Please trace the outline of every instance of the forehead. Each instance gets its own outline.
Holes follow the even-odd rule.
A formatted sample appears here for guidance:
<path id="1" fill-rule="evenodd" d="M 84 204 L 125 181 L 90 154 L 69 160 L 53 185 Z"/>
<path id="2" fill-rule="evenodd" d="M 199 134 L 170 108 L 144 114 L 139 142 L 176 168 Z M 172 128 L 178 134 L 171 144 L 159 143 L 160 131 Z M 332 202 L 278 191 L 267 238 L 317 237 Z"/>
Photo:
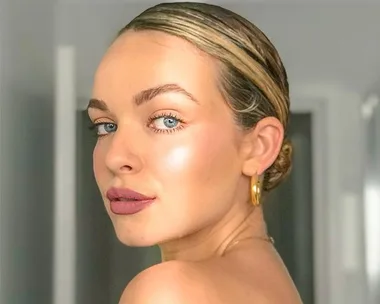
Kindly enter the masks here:
<path id="1" fill-rule="evenodd" d="M 132 94 L 147 88 L 168 83 L 176 83 L 186 89 L 191 91 L 196 95 L 202 93 L 206 89 L 212 91 L 217 89 L 216 82 L 217 74 L 216 63 L 211 57 L 204 53 L 188 42 L 180 38 L 156 31 L 143 31 L 135 32 L 131 31 L 125 33 L 114 42 L 108 50 L 102 60 L 97 70 L 94 81 L 94 95 L 105 99 L 105 100 L 113 98 L 116 96 L 102 96 L 105 94 L 109 95 L 121 93 L 128 94 L 129 91 Z"/>

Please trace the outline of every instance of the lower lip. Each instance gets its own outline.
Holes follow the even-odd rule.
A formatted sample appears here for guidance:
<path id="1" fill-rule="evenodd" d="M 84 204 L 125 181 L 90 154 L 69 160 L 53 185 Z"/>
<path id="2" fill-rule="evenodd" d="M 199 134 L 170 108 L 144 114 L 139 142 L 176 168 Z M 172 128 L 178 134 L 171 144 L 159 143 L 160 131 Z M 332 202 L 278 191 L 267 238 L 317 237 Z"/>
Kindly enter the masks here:
<path id="1" fill-rule="evenodd" d="M 128 215 L 135 214 L 141 211 L 153 203 L 154 199 L 150 199 L 152 200 L 148 200 L 128 201 L 111 201 L 110 204 L 110 208 L 113 213 L 121 215 Z"/>

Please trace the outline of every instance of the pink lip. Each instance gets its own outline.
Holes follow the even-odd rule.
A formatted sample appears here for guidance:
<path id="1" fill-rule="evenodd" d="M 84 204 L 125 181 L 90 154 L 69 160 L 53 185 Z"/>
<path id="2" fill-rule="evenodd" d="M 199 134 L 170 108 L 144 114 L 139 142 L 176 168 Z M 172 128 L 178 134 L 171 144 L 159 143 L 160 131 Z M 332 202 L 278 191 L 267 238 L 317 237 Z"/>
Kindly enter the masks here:
<path id="1" fill-rule="evenodd" d="M 141 211 L 153 203 L 155 199 L 154 197 L 149 197 L 142 194 L 126 188 L 112 188 L 107 191 L 106 196 L 110 202 L 110 207 L 112 212 L 116 214 L 124 215 L 128 215 L 137 213 Z"/>

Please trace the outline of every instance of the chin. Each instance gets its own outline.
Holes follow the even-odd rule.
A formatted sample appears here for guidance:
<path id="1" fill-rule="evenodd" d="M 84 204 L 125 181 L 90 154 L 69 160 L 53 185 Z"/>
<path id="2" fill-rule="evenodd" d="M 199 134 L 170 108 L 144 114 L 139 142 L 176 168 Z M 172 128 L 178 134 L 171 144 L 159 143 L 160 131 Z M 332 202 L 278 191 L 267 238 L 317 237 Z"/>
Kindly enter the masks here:
<path id="1" fill-rule="evenodd" d="M 115 228 L 115 232 L 118 239 L 121 243 L 127 246 L 132 247 L 150 247 L 156 245 L 157 243 L 152 240 L 145 238 L 145 236 L 141 234 L 136 233 L 136 232 L 132 233 L 128 233 L 124 231 L 116 229 Z"/>
<path id="2" fill-rule="evenodd" d="M 157 240 L 152 237 L 152 233 L 148 233 L 147 231 L 142 229 L 129 227 L 124 223 L 117 221 L 112 221 L 115 233 L 118 240 L 123 244 L 130 247 L 148 247 L 153 246 L 157 244 Z"/>

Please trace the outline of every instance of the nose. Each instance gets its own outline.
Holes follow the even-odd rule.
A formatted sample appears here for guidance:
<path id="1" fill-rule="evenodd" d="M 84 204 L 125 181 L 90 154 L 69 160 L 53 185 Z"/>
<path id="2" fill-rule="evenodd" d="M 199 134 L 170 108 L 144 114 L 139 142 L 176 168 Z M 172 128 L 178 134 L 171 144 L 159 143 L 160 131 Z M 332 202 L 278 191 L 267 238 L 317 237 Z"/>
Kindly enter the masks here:
<path id="1" fill-rule="evenodd" d="M 135 173 L 140 171 L 142 167 L 142 161 L 139 155 L 138 150 L 138 138 L 132 136 L 126 133 L 130 132 L 122 132 L 119 130 L 113 134 L 107 150 L 105 159 L 106 165 L 115 175 L 122 174 L 130 174 Z"/>

